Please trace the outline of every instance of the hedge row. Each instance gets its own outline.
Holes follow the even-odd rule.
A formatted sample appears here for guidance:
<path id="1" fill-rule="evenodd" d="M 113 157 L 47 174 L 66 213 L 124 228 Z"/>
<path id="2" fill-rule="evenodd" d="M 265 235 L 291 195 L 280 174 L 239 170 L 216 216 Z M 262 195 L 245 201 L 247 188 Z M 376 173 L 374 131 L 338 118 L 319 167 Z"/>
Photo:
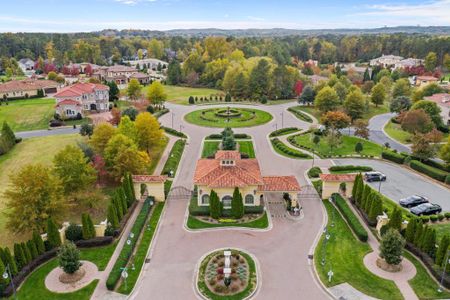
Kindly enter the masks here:
<path id="1" fill-rule="evenodd" d="M 317 167 L 313 167 L 308 170 L 307 174 L 309 178 L 318 178 L 322 172 L 320 168 L 320 167 L 315 166 Z"/>
<path id="2" fill-rule="evenodd" d="M 187 138 L 187 136 L 183 133 L 174 129 L 168 127 L 162 126 L 161 125 L 161 129 L 162 129 L 167 133 L 171 135 L 176 136 L 182 138 Z"/>
<path id="3" fill-rule="evenodd" d="M 335 193 L 332 196 L 337 207 L 346 220 L 349 225 L 360 241 L 365 242 L 368 240 L 368 234 L 367 232 L 356 216 L 346 202 L 342 197 L 340 194 Z"/>
<path id="4" fill-rule="evenodd" d="M 301 158 L 311 158 L 310 155 L 307 154 L 299 151 L 295 149 L 289 147 L 282 142 L 277 138 L 275 138 L 271 140 L 272 145 L 281 152 L 289 156 Z"/>
<path id="5" fill-rule="evenodd" d="M 391 151 L 382 151 L 382 158 L 392 161 L 399 164 L 403 164 L 405 160 L 405 156 L 402 155 Z"/>
<path id="6" fill-rule="evenodd" d="M 169 112 L 169 109 L 163 109 L 161 110 L 160 110 L 154 113 L 153 116 L 156 116 L 154 117 L 158 118 Z"/>
<path id="7" fill-rule="evenodd" d="M 251 139 L 251 136 L 247 135 L 249 134 L 240 133 L 236 133 L 238 134 L 234 134 L 234 138 L 237 139 Z M 221 140 L 222 138 L 222 134 L 212 134 L 208 136 L 204 139 L 211 140 Z"/>
<path id="8" fill-rule="evenodd" d="M 331 171 L 361 171 L 365 172 L 372 171 L 373 169 L 372 167 L 366 166 L 345 165 L 340 165 L 338 166 L 332 166 L 328 169 Z"/>
<path id="9" fill-rule="evenodd" d="M 449 175 L 448 173 L 439 169 L 432 167 L 421 162 L 416 160 L 411 160 L 410 165 L 411 168 L 415 170 L 425 174 L 435 179 L 440 181 L 445 182 L 447 175 Z"/>
<path id="10" fill-rule="evenodd" d="M 166 162 L 163 168 L 162 173 L 164 175 L 169 175 L 172 170 L 173 172 L 173 176 L 175 176 L 178 166 L 179 163 L 184 150 L 185 145 L 185 141 L 183 140 L 177 140 L 173 146 L 170 152 L 169 157 Z"/>
<path id="11" fill-rule="evenodd" d="M 121 276 L 121 268 L 126 266 L 131 256 L 136 245 L 136 241 L 140 234 L 143 228 L 149 214 L 151 207 L 150 203 L 151 197 L 148 197 L 144 203 L 139 214 L 136 219 L 131 230 L 134 235 L 134 238 L 130 245 L 125 243 L 111 271 L 106 282 L 107 290 L 114 290 L 115 287 Z"/>
<path id="12" fill-rule="evenodd" d="M 306 122 L 311 123 L 313 122 L 313 119 L 306 114 L 292 107 L 287 110 L 291 112 L 297 117 L 297 118 L 301 120 Z"/>
<path id="13" fill-rule="evenodd" d="M 299 129 L 295 127 L 285 127 L 287 128 L 282 128 L 274 131 L 268 136 L 270 137 L 274 137 L 284 135 L 295 132 L 299 131 Z"/>

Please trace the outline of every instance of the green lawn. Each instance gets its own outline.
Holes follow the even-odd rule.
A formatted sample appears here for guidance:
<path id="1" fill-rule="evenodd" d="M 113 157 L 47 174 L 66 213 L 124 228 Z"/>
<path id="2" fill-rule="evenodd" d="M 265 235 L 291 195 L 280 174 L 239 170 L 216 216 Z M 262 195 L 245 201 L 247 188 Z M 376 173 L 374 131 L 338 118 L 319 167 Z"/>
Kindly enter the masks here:
<path id="1" fill-rule="evenodd" d="M 6 199 L 3 195 L 9 184 L 9 178 L 10 174 L 17 171 L 24 165 L 32 163 L 40 163 L 50 165 L 55 154 L 67 145 L 75 145 L 77 141 L 84 139 L 80 135 L 74 134 L 70 134 L 68 135 L 58 135 L 25 139 L 14 147 L 10 152 L 0 157 L 0 246 L 10 246 L 16 241 L 22 241 L 29 237 L 28 234 L 20 235 L 14 235 L 5 228 L 6 224 L 6 216 L 1 212 L 4 212 Z"/>
<path id="2" fill-rule="evenodd" d="M 200 126 L 211 127 L 217 127 L 221 128 L 228 127 L 234 128 L 243 127 L 250 127 L 264 124 L 273 119 L 272 115 L 264 111 L 259 110 L 255 109 L 241 108 L 232 108 L 232 109 L 240 112 L 242 114 L 238 117 L 230 118 L 228 123 L 227 118 L 217 116 L 216 113 L 227 109 L 222 107 L 223 108 L 212 108 L 193 111 L 185 116 L 185 120 L 190 123 L 195 124 Z"/>
<path id="3" fill-rule="evenodd" d="M 218 96 L 221 95 L 223 100 L 225 93 L 221 90 L 206 88 L 195 88 L 178 86 L 164 85 L 164 89 L 167 94 L 167 101 L 173 103 L 185 105 L 189 105 L 188 100 L 190 96 L 197 97 L 200 99 L 200 97 L 210 97 L 212 94 L 214 100 L 216 95 Z M 142 90 L 143 95 L 146 95 L 149 86 L 145 86 Z M 197 101 L 198 104 L 205 103 L 209 103 L 204 101 L 205 102 Z M 209 102 L 214 102 L 213 100 Z"/>
<path id="4" fill-rule="evenodd" d="M 442 240 L 441 239 L 445 234 L 450 235 L 450 223 L 446 222 L 448 223 L 431 223 L 432 228 L 433 228 L 436 230 L 437 240 L 438 241 Z"/>
<path id="5" fill-rule="evenodd" d="M 331 151 L 330 147 L 326 140 L 326 137 L 321 137 L 319 144 L 316 147 L 312 141 L 312 133 L 304 134 L 297 135 L 292 138 L 294 140 L 295 144 L 308 149 L 315 149 L 315 153 L 319 153 L 319 155 L 324 156 L 337 156 L 358 155 L 354 149 L 357 142 L 361 142 L 363 146 L 363 150 L 360 155 L 373 156 L 377 157 L 381 156 L 382 148 L 381 146 L 370 141 L 359 138 L 358 137 L 342 135 L 341 140 L 341 144 L 336 148 Z"/>
<path id="6" fill-rule="evenodd" d="M 187 222 L 187 227 L 190 229 L 204 229 L 208 228 L 229 227 L 240 227 L 253 228 L 264 229 L 268 227 L 269 223 L 267 213 L 265 212 L 261 217 L 255 220 L 251 221 L 247 223 L 229 223 L 213 224 L 205 222 L 202 221 L 190 215 L 189 216 Z"/>
<path id="7" fill-rule="evenodd" d="M 39 129 L 44 129 L 48 127 L 48 123 L 53 116 L 55 111 L 54 107 L 55 105 L 55 99 L 51 98 L 34 98 L 36 99 L 16 100 L 10 100 L 7 105 L 0 105 L 0 120 L 7 121 L 13 130 L 14 131 L 23 131 Z"/>
<path id="8" fill-rule="evenodd" d="M 149 174 L 153 174 L 158 164 L 161 157 L 167 146 L 169 139 L 166 137 L 165 137 L 162 143 L 152 151 L 149 154 L 151 161 L 149 169 Z"/>
<path id="9" fill-rule="evenodd" d="M 404 144 L 408 144 L 412 142 L 411 139 L 412 135 L 406 131 L 402 130 L 400 124 L 396 124 L 390 121 L 389 121 L 384 128 L 384 129 L 388 136 L 392 138 L 392 139 Z"/>
<path id="10" fill-rule="evenodd" d="M 219 147 L 220 143 L 219 141 L 204 141 L 204 143 L 202 153 L 202 158 L 206 158 L 215 154 Z M 252 141 L 236 141 L 239 145 L 239 151 L 242 153 L 246 153 L 249 157 L 250 158 L 255 158 L 255 154 L 253 145 Z"/>
<path id="11" fill-rule="evenodd" d="M 166 162 L 164 166 L 162 171 L 162 175 L 169 175 L 170 172 L 173 171 L 173 178 L 176 174 L 176 172 L 182 156 L 186 142 L 186 141 L 182 139 L 178 139 L 174 144 L 169 154 L 169 157 Z"/>
<path id="12" fill-rule="evenodd" d="M 320 121 L 321 115 L 321 113 L 312 106 L 296 106 L 292 108 L 296 110 L 297 111 L 302 111 L 308 113 L 313 116 L 319 121 Z"/>
<path id="13" fill-rule="evenodd" d="M 314 122 L 313 121 L 313 119 L 308 115 L 304 113 L 303 106 L 294 106 L 296 107 L 291 107 L 287 110 L 289 111 L 297 118 L 302 121 L 310 123 Z"/>
<path id="14" fill-rule="evenodd" d="M 323 234 L 315 250 L 314 261 L 317 271 L 322 282 L 325 286 L 330 287 L 346 282 L 367 295 L 381 299 L 404 299 L 393 281 L 383 279 L 375 275 L 365 268 L 363 261 L 364 256 L 372 251 L 369 245 L 356 239 L 338 211 L 326 199 L 324 202 L 329 217 L 328 230 L 330 238 L 327 242 L 325 252 L 324 249 L 324 236 Z M 334 274 L 330 283 L 327 274 L 331 267 Z M 334 227 L 329 226 L 331 221 L 332 211 L 334 211 Z M 325 265 L 322 266 L 321 261 L 324 256 L 325 253 Z"/>
<path id="15" fill-rule="evenodd" d="M 273 138 L 275 139 L 271 139 L 271 144 L 276 153 L 277 153 L 283 156 L 294 159 L 312 159 L 313 157 L 308 154 L 305 153 L 296 149 L 290 147 L 280 140 L 279 143 L 276 142 L 277 138 Z"/>
<path id="16" fill-rule="evenodd" d="M 86 260 L 95 263 L 100 271 L 104 271 L 116 247 L 117 243 L 118 242 L 114 242 L 109 245 L 101 247 L 90 248 L 86 248 L 80 249 L 80 256 L 81 260 Z"/>
<path id="17" fill-rule="evenodd" d="M 437 291 L 438 285 L 434 279 L 430 276 L 424 266 L 411 254 L 407 251 L 404 251 L 404 257 L 412 262 L 416 268 L 417 273 L 416 273 L 415 277 L 410 280 L 409 279 L 409 283 L 418 297 L 421 299 L 450 299 L 450 294 L 447 290 L 440 293 Z"/>

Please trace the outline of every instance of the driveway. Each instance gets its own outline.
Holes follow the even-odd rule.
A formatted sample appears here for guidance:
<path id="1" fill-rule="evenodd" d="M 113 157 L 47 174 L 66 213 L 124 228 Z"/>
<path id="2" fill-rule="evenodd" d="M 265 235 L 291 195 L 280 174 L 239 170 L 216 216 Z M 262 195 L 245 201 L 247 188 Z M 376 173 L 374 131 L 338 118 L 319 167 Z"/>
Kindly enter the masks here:
<path id="1" fill-rule="evenodd" d="M 261 268 L 262 284 L 256 299 L 325 299 L 329 298 L 316 281 L 307 257 L 317 235 L 321 231 L 324 220 L 324 208 L 319 200 L 302 201 L 304 218 L 297 222 L 284 218 L 273 218 L 273 228 L 268 231 L 222 229 L 205 232 L 188 232 L 183 228 L 189 199 L 173 199 L 169 196 L 152 253 L 150 263 L 147 265 L 131 299 L 197 299 L 194 290 L 194 274 L 198 260 L 206 253 L 218 248 L 231 247 L 241 248 L 255 255 Z M 275 123 L 281 125 L 281 113 L 283 113 L 284 127 L 293 126 L 309 127 L 308 123 L 303 124 L 285 110 L 287 105 L 274 106 L 261 106 L 256 108 L 271 112 L 275 119 L 264 125 L 256 127 L 236 129 L 235 132 L 244 132 L 252 135 L 257 156 L 264 175 L 295 175 L 301 183 L 305 184 L 304 171 L 311 166 L 311 161 L 295 161 L 275 154 L 266 136 L 275 129 Z M 167 104 L 173 115 L 174 128 L 179 129 L 181 124 L 183 131 L 190 137 L 182 159 L 173 186 L 193 187 L 193 177 L 196 161 L 200 156 L 203 138 L 208 134 L 221 132 L 221 128 L 206 128 L 186 123 L 183 118 L 184 114 L 200 108 Z M 172 115 L 170 113 L 160 118 L 161 124 L 172 127 Z M 321 164 L 326 167 L 332 163 L 328 160 L 321 160 Z"/>
<path id="2" fill-rule="evenodd" d="M 371 166 L 374 170 L 382 172 L 387 176 L 387 180 L 381 183 L 381 187 L 380 190 L 383 194 L 397 202 L 402 198 L 415 194 L 422 195 L 428 198 L 430 202 L 440 204 L 444 211 L 450 211 L 450 189 L 444 187 L 421 175 L 397 165 L 378 160 L 356 159 L 335 159 L 334 162 L 338 165 L 362 165 Z M 371 182 L 370 185 L 376 189 L 380 186 L 379 182 Z"/>

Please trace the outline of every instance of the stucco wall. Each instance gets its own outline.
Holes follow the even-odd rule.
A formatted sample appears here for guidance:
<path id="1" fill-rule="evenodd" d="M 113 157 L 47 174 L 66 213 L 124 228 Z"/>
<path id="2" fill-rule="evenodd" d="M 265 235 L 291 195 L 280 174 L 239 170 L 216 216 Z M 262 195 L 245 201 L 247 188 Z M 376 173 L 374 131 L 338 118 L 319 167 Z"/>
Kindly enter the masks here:
<path id="1" fill-rule="evenodd" d="M 249 206 L 259 206 L 260 204 L 260 197 L 262 193 L 257 191 L 257 186 L 250 186 L 243 188 L 239 188 L 239 190 L 242 195 L 243 201 L 244 201 L 244 205 Z M 234 188 L 218 188 L 213 190 L 218 194 L 220 201 L 224 196 L 228 196 L 227 195 L 232 197 L 233 195 Z M 210 194 L 211 190 L 209 187 L 205 186 L 198 186 L 198 205 L 201 206 L 208 206 L 201 203 L 201 199 L 202 195 L 206 194 Z M 254 196 L 254 204 L 252 205 L 246 205 L 245 202 L 245 197 L 248 193 Z"/>
<path id="2" fill-rule="evenodd" d="M 323 188 L 322 193 L 322 197 L 323 199 L 327 199 L 334 193 L 338 193 L 340 192 L 339 187 L 341 182 L 336 182 L 332 181 L 334 182 L 323 182 L 322 185 Z M 352 192 L 351 191 L 353 187 L 353 181 L 349 181 L 351 182 L 346 182 L 346 193 L 347 195 Z"/>
<path id="3" fill-rule="evenodd" d="M 165 201 L 164 187 L 164 183 L 162 182 L 158 182 L 156 183 L 144 183 L 147 187 L 148 195 L 154 197 L 156 201 L 162 202 Z M 141 183 L 134 183 L 134 187 L 135 193 L 137 200 L 140 200 L 141 190 Z"/>

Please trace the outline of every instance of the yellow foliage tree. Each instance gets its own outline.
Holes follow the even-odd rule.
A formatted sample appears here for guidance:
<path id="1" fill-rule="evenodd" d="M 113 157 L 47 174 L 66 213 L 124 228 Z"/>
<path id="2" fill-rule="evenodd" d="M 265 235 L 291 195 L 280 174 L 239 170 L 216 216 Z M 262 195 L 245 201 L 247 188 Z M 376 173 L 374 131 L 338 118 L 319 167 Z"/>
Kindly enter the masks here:
<path id="1" fill-rule="evenodd" d="M 145 112 L 138 115 L 136 119 L 135 124 L 137 132 L 137 137 L 139 149 L 149 151 L 153 148 L 160 145 L 162 142 L 164 137 L 164 133 L 162 129 L 160 129 L 160 125 L 158 121 L 154 116 L 147 112 Z"/>
<path id="2" fill-rule="evenodd" d="M 98 154 L 103 155 L 107 144 L 111 137 L 116 134 L 116 130 L 111 124 L 107 123 L 101 123 L 94 128 L 94 131 L 92 136 L 90 140 L 90 144 Z"/>
<path id="3" fill-rule="evenodd" d="M 148 100 L 153 104 L 160 104 L 164 102 L 167 98 L 167 95 L 162 84 L 158 81 L 154 81 L 150 86 L 148 89 L 147 94 L 147 100 Z"/>

